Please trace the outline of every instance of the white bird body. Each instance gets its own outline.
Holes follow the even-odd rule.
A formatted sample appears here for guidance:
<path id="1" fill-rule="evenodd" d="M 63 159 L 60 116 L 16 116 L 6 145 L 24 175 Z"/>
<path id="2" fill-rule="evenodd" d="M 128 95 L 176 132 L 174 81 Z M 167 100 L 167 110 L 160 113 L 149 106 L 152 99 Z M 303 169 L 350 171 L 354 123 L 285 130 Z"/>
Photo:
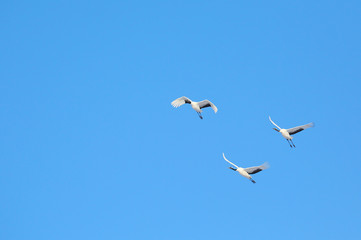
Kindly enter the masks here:
<path id="1" fill-rule="evenodd" d="M 223 153 L 223 158 L 229 163 L 236 167 L 236 169 L 235 169 L 231 167 L 229 168 L 231 169 L 238 172 L 241 175 L 252 181 L 254 183 L 256 183 L 252 178 L 250 175 L 250 174 L 254 174 L 266 169 L 269 168 L 269 164 L 267 162 L 259 166 L 246 168 L 239 167 L 233 163 L 228 160 Z"/>
<path id="2" fill-rule="evenodd" d="M 289 140 L 292 140 L 294 138 L 291 136 L 290 135 L 287 131 L 286 129 L 282 129 L 278 131 L 282 134 L 283 137 Z"/>
<path id="3" fill-rule="evenodd" d="M 239 167 L 235 170 L 239 173 L 239 174 L 249 179 L 253 178 L 243 169 L 244 168 Z"/>
<path id="4" fill-rule="evenodd" d="M 199 102 L 191 102 L 191 106 L 196 112 L 201 113 L 202 111 L 199 106 L 198 103 Z"/>
<path id="5" fill-rule="evenodd" d="M 304 130 L 311 127 L 314 127 L 314 122 L 310 123 L 300 126 L 288 129 L 284 129 L 279 127 L 278 125 L 274 123 L 270 117 L 269 115 L 269 121 L 279 129 L 273 128 L 273 129 L 281 133 L 283 137 L 287 140 L 290 145 L 290 147 L 295 147 L 295 146 L 292 140 L 293 138 L 291 135 L 295 134 Z M 292 146 L 291 144 L 292 142 Z"/>
<path id="6" fill-rule="evenodd" d="M 203 119 L 202 114 L 201 116 L 202 111 L 201 109 L 203 108 L 210 107 L 213 109 L 216 114 L 218 110 L 217 108 L 213 103 L 208 100 L 204 100 L 199 102 L 195 102 L 184 96 L 172 101 L 171 104 L 171 105 L 176 108 L 177 108 L 184 104 L 190 104 L 192 108 L 196 111 L 201 119 Z"/>

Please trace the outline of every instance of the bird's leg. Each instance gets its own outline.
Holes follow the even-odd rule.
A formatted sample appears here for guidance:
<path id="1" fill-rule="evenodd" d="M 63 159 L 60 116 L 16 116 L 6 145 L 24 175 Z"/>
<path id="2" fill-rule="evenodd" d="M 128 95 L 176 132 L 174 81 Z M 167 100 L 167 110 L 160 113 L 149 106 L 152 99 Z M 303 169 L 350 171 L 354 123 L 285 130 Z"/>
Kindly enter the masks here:
<path id="1" fill-rule="evenodd" d="M 197 112 L 201 120 L 202 118 L 203 120 L 203 118 L 200 112 Z"/>
<path id="2" fill-rule="evenodd" d="M 292 149 L 292 146 L 289 140 L 290 139 L 286 139 L 290 146 Z"/>
<path id="3" fill-rule="evenodd" d="M 290 140 L 293 146 L 294 148 L 295 146 L 292 140 Z"/>
<path id="4" fill-rule="evenodd" d="M 251 183 L 257 183 L 251 178 L 249 179 L 253 182 Z"/>

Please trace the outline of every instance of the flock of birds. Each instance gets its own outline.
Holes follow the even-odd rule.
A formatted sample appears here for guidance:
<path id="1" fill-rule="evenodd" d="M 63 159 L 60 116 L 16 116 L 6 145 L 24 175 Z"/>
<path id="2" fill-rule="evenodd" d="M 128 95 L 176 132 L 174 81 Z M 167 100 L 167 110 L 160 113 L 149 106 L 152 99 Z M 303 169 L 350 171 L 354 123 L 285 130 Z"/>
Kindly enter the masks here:
<path id="1" fill-rule="evenodd" d="M 210 107 L 217 113 L 218 109 L 213 103 L 208 100 L 204 100 L 199 102 L 195 102 L 184 96 L 172 101 L 171 104 L 173 107 L 177 108 L 185 104 L 190 104 L 192 108 L 196 111 L 201 120 L 203 118 L 201 109 L 205 108 Z M 282 134 L 282 136 L 286 139 L 292 149 L 296 147 L 292 141 L 293 137 L 291 136 L 306 129 L 314 126 L 314 122 L 303 125 L 287 129 L 281 128 L 276 124 L 272 121 L 271 117 L 269 117 L 270 122 L 278 128 L 272 128 L 276 131 Z M 236 168 L 229 167 L 229 169 L 234 170 L 254 183 L 256 183 L 250 175 L 254 174 L 269 168 L 269 165 L 266 161 L 263 165 L 253 167 L 245 168 L 239 167 L 233 163 L 228 160 L 223 153 L 223 158 L 229 163 Z"/>

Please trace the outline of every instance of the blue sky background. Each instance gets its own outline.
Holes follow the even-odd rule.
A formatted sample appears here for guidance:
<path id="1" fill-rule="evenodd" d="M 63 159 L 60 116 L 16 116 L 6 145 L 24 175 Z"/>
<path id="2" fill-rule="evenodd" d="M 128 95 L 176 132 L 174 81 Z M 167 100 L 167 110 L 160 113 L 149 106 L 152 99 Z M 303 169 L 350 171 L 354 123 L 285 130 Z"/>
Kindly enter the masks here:
<path id="1" fill-rule="evenodd" d="M 1 127 L 0 198 L 0 239 L 14 240 L 109 239 L 361 239 L 361 177 L 360 122 L 361 118 L 360 75 L 361 52 L 361 3 L 357 1 L 276 1 L 75 1 L 3 1 L 1 5 L 0 72 L 0 123 Z M 169 103 L 182 95 L 196 101 L 208 99 L 217 105 L 219 113 L 206 109 L 202 121 L 188 105 L 174 110 Z M 288 128 L 314 121 L 317 127 L 295 135 L 296 149 L 291 149 L 283 138 L 273 130 L 268 115 L 281 127 Z M 229 165 L 222 159 L 222 152 L 237 165 L 248 167 L 269 161 L 271 168 L 254 176 L 255 184 L 227 169 Z"/>

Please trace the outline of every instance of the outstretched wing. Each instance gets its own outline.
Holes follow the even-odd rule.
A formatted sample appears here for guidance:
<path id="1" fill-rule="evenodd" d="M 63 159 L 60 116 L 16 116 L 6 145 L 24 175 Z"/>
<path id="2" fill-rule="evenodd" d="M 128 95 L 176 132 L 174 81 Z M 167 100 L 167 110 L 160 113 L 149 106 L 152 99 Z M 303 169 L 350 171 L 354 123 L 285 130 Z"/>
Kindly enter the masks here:
<path id="1" fill-rule="evenodd" d="M 269 115 L 269 119 L 273 125 L 274 125 L 281 130 L 281 128 L 273 122 L 271 118 L 270 117 Z"/>
<path id="2" fill-rule="evenodd" d="M 249 174 L 254 174 L 266 169 L 270 167 L 270 165 L 266 162 L 260 166 L 245 168 L 243 169 Z"/>
<path id="3" fill-rule="evenodd" d="M 217 107 L 211 102 L 208 100 L 204 100 L 198 103 L 198 104 L 201 109 L 203 108 L 210 107 L 213 109 L 215 113 L 218 111 Z"/>
<path id="4" fill-rule="evenodd" d="M 288 129 L 285 130 L 291 135 L 295 134 L 304 130 L 311 127 L 314 127 L 314 123 L 313 122 L 311 123 L 304 125 Z"/>
<path id="5" fill-rule="evenodd" d="M 225 160 L 237 168 L 239 168 L 239 167 L 231 162 L 227 159 L 226 158 L 223 152 L 223 156 Z"/>
<path id="6" fill-rule="evenodd" d="M 171 103 L 172 106 L 176 108 L 186 103 L 190 104 L 191 102 L 192 101 L 188 98 L 184 96 L 182 97 L 181 97 L 177 99 L 172 102 Z"/>

